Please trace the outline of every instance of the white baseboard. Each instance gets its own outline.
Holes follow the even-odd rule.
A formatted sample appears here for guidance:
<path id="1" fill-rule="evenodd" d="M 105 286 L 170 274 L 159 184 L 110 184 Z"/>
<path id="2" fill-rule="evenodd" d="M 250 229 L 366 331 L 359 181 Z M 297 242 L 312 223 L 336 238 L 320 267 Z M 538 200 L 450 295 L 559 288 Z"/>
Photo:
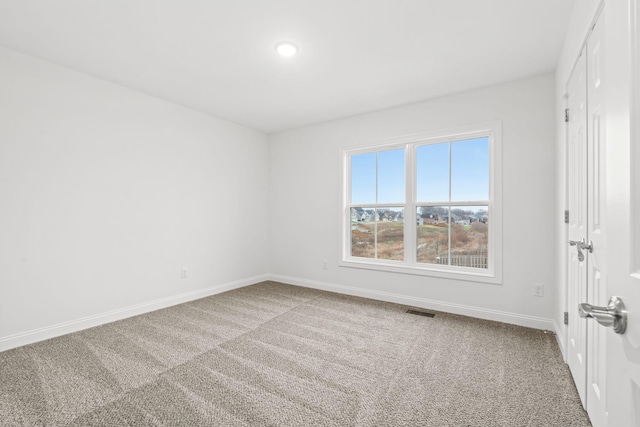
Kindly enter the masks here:
<path id="1" fill-rule="evenodd" d="M 393 293 L 335 284 L 279 275 L 267 274 L 249 278 L 139 304 L 107 312 L 0 338 L 0 351 L 3 351 L 119 320 L 190 301 L 198 299 L 269 280 L 295 285 L 396 303 L 483 319 L 496 321 L 543 330 L 555 331 L 559 346 L 564 358 L 564 336 L 563 331 L 553 319 L 549 319 L 458 304 Z"/>
<path id="2" fill-rule="evenodd" d="M 470 306 L 422 298 L 387 292 L 371 290 L 358 287 L 347 286 L 292 277 L 269 274 L 269 280 L 300 286 L 340 293 L 407 305 L 477 318 L 495 321 L 543 330 L 555 331 L 554 319 L 550 319 Z"/>
<path id="3" fill-rule="evenodd" d="M 559 325 L 555 320 L 554 322 L 554 328 L 556 335 L 556 339 L 558 344 L 564 361 L 566 362 L 567 359 L 566 354 L 566 337 L 565 337 L 563 325 Z"/>
<path id="4" fill-rule="evenodd" d="M 0 338 L 0 351 L 3 351 L 85 329 L 153 311 L 186 302 L 198 299 L 254 284 L 268 280 L 268 274 L 253 277 L 181 294 L 102 313 L 29 331 Z"/>

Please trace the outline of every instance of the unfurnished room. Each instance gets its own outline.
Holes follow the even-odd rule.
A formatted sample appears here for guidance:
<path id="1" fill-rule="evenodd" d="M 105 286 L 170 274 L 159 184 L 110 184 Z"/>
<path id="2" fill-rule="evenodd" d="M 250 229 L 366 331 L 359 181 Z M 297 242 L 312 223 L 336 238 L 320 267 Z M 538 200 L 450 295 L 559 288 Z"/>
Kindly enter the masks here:
<path id="1" fill-rule="evenodd" d="M 640 0 L 346 0 L 340 1 L 0 0 L 0 426 L 561 426 L 640 427 L 640 103 Z"/>

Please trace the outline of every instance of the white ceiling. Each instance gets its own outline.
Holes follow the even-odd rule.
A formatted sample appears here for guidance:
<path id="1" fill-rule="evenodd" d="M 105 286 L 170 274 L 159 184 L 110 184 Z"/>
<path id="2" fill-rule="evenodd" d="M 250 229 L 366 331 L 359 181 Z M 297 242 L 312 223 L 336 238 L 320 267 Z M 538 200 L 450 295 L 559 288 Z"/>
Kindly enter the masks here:
<path id="1" fill-rule="evenodd" d="M 0 45 L 267 133 L 272 133 L 553 71 L 556 64 L 574 0 L 145 0 L 0 0 Z M 275 42 L 288 39 L 300 45 L 299 54 L 288 59 L 274 53 Z"/>

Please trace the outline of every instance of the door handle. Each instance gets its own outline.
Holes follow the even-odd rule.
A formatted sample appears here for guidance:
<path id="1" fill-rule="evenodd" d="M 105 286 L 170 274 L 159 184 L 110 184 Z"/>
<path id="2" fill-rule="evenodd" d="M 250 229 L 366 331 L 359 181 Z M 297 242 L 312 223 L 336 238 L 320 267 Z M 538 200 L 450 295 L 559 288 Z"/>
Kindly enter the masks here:
<path id="1" fill-rule="evenodd" d="M 576 249 L 578 254 L 578 258 L 579 262 L 583 262 L 585 257 L 583 252 L 582 251 L 583 246 L 585 242 L 584 238 L 579 241 L 569 240 L 568 242 L 570 246 L 576 246 Z"/>
<path id="2" fill-rule="evenodd" d="M 627 323 L 627 313 L 624 305 L 620 297 L 612 296 L 609 301 L 608 305 L 605 307 L 595 306 L 585 303 L 580 303 L 578 307 L 580 317 L 585 318 L 593 318 L 600 324 L 606 327 L 612 327 L 617 334 L 625 334 Z"/>
<path id="3" fill-rule="evenodd" d="M 584 238 L 579 242 L 581 249 L 589 251 L 591 254 L 593 251 L 593 242 L 590 240 L 588 244 L 586 243 Z"/>
<path id="4" fill-rule="evenodd" d="M 593 251 L 593 242 L 589 240 L 589 243 L 586 243 L 586 240 L 587 239 L 583 238 L 579 241 L 569 240 L 568 242 L 570 246 L 576 246 L 576 247 L 578 254 L 578 259 L 580 262 L 584 261 L 584 254 L 581 250 L 586 250 L 590 252 L 591 254 Z"/>

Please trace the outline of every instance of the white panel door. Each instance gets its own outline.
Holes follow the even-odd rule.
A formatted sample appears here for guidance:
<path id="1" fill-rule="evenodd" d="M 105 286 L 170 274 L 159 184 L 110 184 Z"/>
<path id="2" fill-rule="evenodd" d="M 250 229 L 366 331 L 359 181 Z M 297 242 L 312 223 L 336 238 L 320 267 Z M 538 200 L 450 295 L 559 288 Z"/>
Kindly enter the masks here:
<path id="1" fill-rule="evenodd" d="M 607 218 L 608 266 L 607 296 L 615 295 L 621 298 L 627 310 L 627 328 L 625 334 L 617 334 L 609 328 L 605 328 L 607 344 L 606 362 L 607 374 L 607 401 L 608 423 L 609 427 L 623 427 L 640 426 L 640 35 L 639 0 L 608 0 L 606 6 L 606 41 L 607 57 L 605 73 L 607 77 L 606 101 L 607 105 Z M 604 299 L 597 305 L 603 305 L 608 302 Z"/>
<path id="2" fill-rule="evenodd" d="M 577 62 L 567 86 L 569 115 L 568 132 L 568 201 L 570 216 L 568 236 L 573 245 L 568 251 L 568 311 L 569 315 L 567 360 L 583 405 L 588 412 L 594 426 L 599 427 L 607 425 L 606 406 L 606 329 L 580 317 L 578 307 L 580 303 L 589 303 L 593 305 L 602 305 L 601 301 L 607 298 L 607 250 L 605 237 L 606 217 L 606 129 L 605 92 L 606 88 L 605 67 L 604 20 L 601 15 L 588 37 L 586 45 Z"/>
<path id="3" fill-rule="evenodd" d="M 598 306 L 607 305 L 608 300 L 607 289 L 607 248 L 605 236 L 605 230 L 608 223 L 606 219 L 606 148 L 607 150 L 605 95 L 609 83 L 604 72 L 606 55 L 604 35 L 605 19 L 603 10 L 588 38 L 586 49 L 587 71 L 587 195 L 587 228 L 585 237 L 590 244 L 591 249 L 585 250 L 587 265 L 587 292 L 586 299 L 582 301 Z M 607 425 L 606 412 L 606 353 L 607 329 L 590 320 L 587 324 L 587 344 L 586 409 L 595 427 Z"/>
<path id="4" fill-rule="evenodd" d="M 586 46 L 568 83 L 569 124 L 567 130 L 568 156 L 567 175 L 569 208 L 571 212 L 568 237 L 575 242 L 586 238 L 587 248 L 581 261 L 575 246 L 569 251 L 568 270 L 568 310 L 570 314 L 568 333 L 567 359 L 581 398 L 594 427 L 640 427 L 640 11 L 640 0 L 606 0 L 601 14 L 588 37 Z M 615 312 L 609 305 L 611 296 L 615 296 L 625 304 L 622 313 Z M 591 304 L 583 307 L 585 313 L 592 312 L 592 319 L 579 319 L 576 305 L 584 302 Z M 626 328 L 615 330 L 612 326 L 620 326 L 626 317 Z"/>
<path id="5" fill-rule="evenodd" d="M 575 244 L 586 238 L 587 230 L 587 98 L 586 55 L 583 50 L 567 85 L 568 108 L 569 120 L 567 130 L 567 172 L 568 194 L 569 224 L 568 237 L 574 244 L 567 253 L 568 279 L 568 311 L 569 315 L 567 332 L 568 336 L 567 361 L 574 379 L 582 403 L 586 408 L 587 336 L 587 322 L 579 316 L 577 308 L 579 303 L 587 300 L 587 258 L 579 258 L 579 253 Z"/>

